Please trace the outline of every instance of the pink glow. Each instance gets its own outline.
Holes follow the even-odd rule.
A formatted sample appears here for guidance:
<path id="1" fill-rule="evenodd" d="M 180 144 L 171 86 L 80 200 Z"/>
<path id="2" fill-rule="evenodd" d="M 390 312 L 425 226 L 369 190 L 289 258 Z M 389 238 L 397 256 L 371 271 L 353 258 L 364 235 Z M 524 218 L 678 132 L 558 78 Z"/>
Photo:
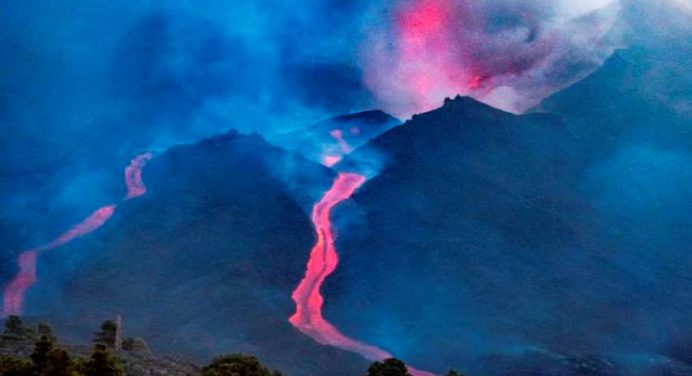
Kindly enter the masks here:
<path id="1" fill-rule="evenodd" d="M 344 138 L 343 131 L 342 131 L 338 129 L 335 129 L 330 132 L 330 134 L 337 142 L 340 150 L 343 154 L 347 154 L 351 152 L 352 150 L 351 146 L 346 142 Z"/>
<path id="2" fill-rule="evenodd" d="M 37 280 L 36 269 L 36 261 L 39 254 L 59 247 L 70 242 L 76 238 L 83 236 L 94 231 L 103 225 L 114 213 L 116 205 L 109 205 L 98 209 L 81 222 L 52 241 L 34 249 L 22 252 L 18 259 L 19 271 L 17 275 L 6 287 L 4 292 L 2 317 L 21 314 L 23 307 L 24 296 L 26 292 Z"/>
<path id="3" fill-rule="evenodd" d="M 3 310 L 0 317 L 5 317 L 11 315 L 17 315 L 21 314 L 23 305 L 23 300 L 26 290 L 36 282 L 36 262 L 37 252 L 33 250 L 29 250 L 21 253 L 18 259 L 19 273 L 6 287 L 4 291 L 3 302 Z"/>
<path id="4" fill-rule="evenodd" d="M 549 15 L 523 2 L 505 2 L 500 6 L 491 1 L 455 0 L 409 0 L 400 2 L 391 14 L 390 23 L 384 27 L 380 24 L 372 28 L 363 50 L 366 85 L 372 90 L 383 109 L 402 118 L 441 106 L 446 97 L 470 96 L 496 107 L 513 112 L 522 112 L 536 105 L 541 99 L 579 79 L 597 67 L 619 43 L 606 36 L 617 20 L 618 10 L 606 0 L 588 9 L 598 13 L 582 19 L 571 13 L 559 10 Z M 560 4 L 573 8 L 574 0 L 552 0 L 546 2 L 546 9 Z M 512 20 L 513 24 L 498 25 L 497 16 Z M 594 62 L 581 65 L 571 66 L 572 62 Z M 557 71 L 565 71 L 565 75 L 555 76 Z"/>
<path id="5" fill-rule="evenodd" d="M 99 228 L 115 213 L 116 205 L 112 204 L 100 208 L 95 211 L 89 216 L 53 241 L 44 246 L 37 248 L 39 252 L 47 251 L 61 246 L 68 243 L 77 238 L 93 232 Z"/>
<path id="6" fill-rule="evenodd" d="M 404 5 L 396 14 L 393 27 L 396 51 L 389 53 L 382 51 L 377 53 L 393 57 L 395 66 L 390 68 L 394 77 L 391 82 L 373 82 L 386 72 L 371 71 L 368 78 L 369 84 L 406 98 L 401 107 L 392 110 L 403 116 L 403 112 L 418 113 L 438 106 L 446 96 L 467 93 L 480 87 L 474 68 L 464 57 L 468 48 L 456 34 L 465 20 L 465 16 L 469 11 L 462 2 L 451 0 L 415 0 Z M 396 87 L 380 87 L 383 85 L 395 85 Z"/>
<path id="7" fill-rule="evenodd" d="M 331 167 L 338 163 L 342 158 L 341 156 L 333 155 L 327 155 L 322 158 L 322 163 L 326 166 Z"/>
<path id="8" fill-rule="evenodd" d="M 346 336 L 323 317 L 322 308 L 324 300 L 321 294 L 320 289 L 326 278 L 336 269 L 338 262 L 338 255 L 334 246 L 335 237 L 331 222 L 330 214 L 332 209 L 341 202 L 348 199 L 365 181 L 365 177 L 359 174 L 341 172 L 338 176 L 331 188 L 327 191 L 319 202 L 313 206 L 312 221 L 316 229 L 317 239 L 315 244 L 310 253 L 305 276 L 294 291 L 292 297 L 296 304 L 296 313 L 289 318 L 289 322 L 299 330 L 321 344 L 337 347 L 345 350 L 357 353 L 369 360 L 381 360 L 394 357 L 390 353 L 377 347 L 360 342 Z M 415 376 L 435 376 L 430 373 L 409 367 L 409 371 Z"/>
<path id="9" fill-rule="evenodd" d="M 148 152 L 138 156 L 131 160 L 131 163 L 125 169 L 124 174 L 128 193 L 127 194 L 126 199 L 132 199 L 144 195 L 146 192 L 146 187 L 143 182 L 142 177 L 142 169 L 147 162 L 153 158 L 153 153 Z"/>
<path id="10" fill-rule="evenodd" d="M 344 137 L 344 132 L 339 129 L 332 129 L 329 133 L 332 138 L 336 141 L 336 145 L 332 144 L 328 145 L 323 153 L 321 160 L 324 166 L 331 167 L 338 163 L 342 159 L 344 155 L 349 154 L 353 150 Z"/>
<path id="11" fill-rule="evenodd" d="M 19 268 L 18 275 L 4 288 L 3 307 L 0 317 L 5 317 L 9 315 L 19 315 L 23 312 L 24 297 L 27 290 L 37 281 L 36 262 L 40 253 L 54 249 L 69 243 L 75 239 L 91 233 L 103 226 L 112 216 L 117 207 L 116 203 L 99 208 L 80 222 L 50 242 L 30 250 L 25 251 L 20 254 L 17 261 Z M 146 194 L 146 187 L 142 181 L 141 172 L 144 165 L 154 156 L 150 153 L 144 153 L 133 159 L 124 172 L 128 192 L 125 201 Z"/>

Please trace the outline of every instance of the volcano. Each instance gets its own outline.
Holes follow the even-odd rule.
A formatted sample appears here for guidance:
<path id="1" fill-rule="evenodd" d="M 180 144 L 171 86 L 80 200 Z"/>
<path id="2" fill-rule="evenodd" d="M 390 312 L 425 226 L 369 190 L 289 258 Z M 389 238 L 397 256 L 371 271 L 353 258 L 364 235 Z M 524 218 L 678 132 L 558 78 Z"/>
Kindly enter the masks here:
<path id="1" fill-rule="evenodd" d="M 629 89 L 650 71 L 630 61 L 630 52 L 620 52 L 592 76 L 544 102 L 536 112 L 521 116 L 505 113 L 466 97 L 447 100 L 442 108 L 420 115 L 365 144 L 338 166 L 345 168 L 362 153 L 390 156 L 381 173 L 367 182 L 351 197 L 351 205 L 336 215 L 358 217 L 339 238 L 340 266 L 325 284 L 324 295 L 331 297 L 323 312 L 338 328 L 368 343 L 376 343 L 412 363 L 440 372 L 460 363 L 476 374 L 586 375 L 574 359 L 595 356 L 616 369 L 598 366 L 596 374 L 625 373 L 646 359 L 657 359 L 648 365 L 657 369 L 677 369 L 690 325 L 689 245 L 692 239 L 687 228 L 692 218 L 688 210 L 692 195 L 685 187 L 692 179 L 687 167 L 692 160 L 691 134 L 677 112 L 652 102 L 643 94 Z M 657 318 L 666 316 L 669 326 L 661 330 Z"/>
<path id="2" fill-rule="evenodd" d="M 268 364 L 294 374 L 355 374 L 366 367 L 366 361 L 357 355 L 319 345 L 292 327 L 286 320 L 295 308 L 290 294 L 301 278 L 313 233 L 308 214 L 309 207 L 330 185 L 335 173 L 298 155 L 272 146 L 258 135 L 245 135 L 232 132 L 194 144 L 175 147 L 152 160 L 141 173 L 148 194 L 119 204 L 118 210 L 104 227 L 89 237 L 46 254 L 40 261 L 42 279 L 28 295 L 27 304 L 35 312 L 50 312 L 51 320 L 66 338 L 85 338 L 88 329 L 113 312 L 122 312 L 131 330 L 146 336 L 154 348 L 204 362 L 211 356 L 233 349 L 258 355 Z M 68 274 L 63 271 L 66 259 L 75 266 Z M 308 361 L 295 363 L 306 354 L 311 354 Z"/>
<path id="3" fill-rule="evenodd" d="M 209 357 L 230 351 L 256 354 L 271 367 L 295 375 L 359 375 L 368 363 L 359 355 L 326 344 L 362 353 L 379 350 L 371 358 L 392 354 L 419 368 L 441 373 L 452 367 L 483 375 L 630 375 L 645 369 L 652 374 L 691 374 L 688 334 L 692 333 L 689 265 L 690 173 L 692 142 L 684 114 L 631 87 L 650 76 L 651 66 L 641 66 L 631 52 L 620 52 L 595 74 L 546 100 L 530 114 L 517 116 L 462 96 L 446 100 L 443 108 L 417 115 L 403 124 L 380 111 L 335 118 L 307 129 L 320 141 L 307 147 L 300 133 L 270 140 L 233 131 L 195 143 L 176 146 L 152 159 L 140 173 L 125 173 L 131 180 L 127 195 L 138 198 L 122 202 L 107 224 L 86 237 L 45 254 L 38 262 L 42 280 L 26 295 L 29 312 L 48 316 L 62 338 L 77 340 L 115 311 L 124 314 L 128 329 L 147 338 L 154 349 L 206 361 Z M 306 261 L 316 248 L 331 273 L 306 273 Z M 306 275 L 321 282 L 318 295 L 299 288 Z M 296 317 L 296 302 L 321 308 Z M 340 160 L 324 161 L 320 155 L 334 150 Z M 361 164 L 377 156 L 376 167 Z M 323 247 L 328 234 L 332 247 Z M 351 348 L 342 345 L 352 338 Z"/>

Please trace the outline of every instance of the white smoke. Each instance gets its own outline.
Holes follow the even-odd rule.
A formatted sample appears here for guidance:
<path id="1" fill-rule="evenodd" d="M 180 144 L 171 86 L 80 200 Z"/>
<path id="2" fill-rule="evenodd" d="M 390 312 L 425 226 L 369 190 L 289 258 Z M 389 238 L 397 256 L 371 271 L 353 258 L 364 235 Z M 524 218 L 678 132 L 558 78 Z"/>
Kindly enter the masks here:
<path id="1" fill-rule="evenodd" d="M 523 112 L 539 103 L 545 97 L 580 79 L 602 64 L 620 43 L 614 26 L 619 18 L 621 6 L 619 0 L 591 0 L 575 2 L 570 0 L 530 1 L 410 0 L 402 3 L 392 12 L 386 28 L 376 26 L 367 42 L 365 60 L 367 84 L 385 110 L 403 118 L 440 106 L 444 98 L 459 95 L 469 95 L 498 108 L 517 113 Z M 413 29 L 402 31 L 404 27 L 412 23 Z"/>

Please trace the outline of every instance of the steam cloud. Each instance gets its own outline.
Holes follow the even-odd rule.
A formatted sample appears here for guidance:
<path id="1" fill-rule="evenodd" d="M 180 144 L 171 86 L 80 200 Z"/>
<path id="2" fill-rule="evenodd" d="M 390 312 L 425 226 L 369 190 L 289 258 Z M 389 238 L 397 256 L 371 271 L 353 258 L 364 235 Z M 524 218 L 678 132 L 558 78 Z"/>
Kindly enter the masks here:
<path id="1" fill-rule="evenodd" d="M 566 0 L 526 1 L 412 0 L 403 2 L 390 12 L 387 28 L 376 30 L 373 40 L 364 53 L 366 64 L 366 81 L 384 109 L 402 117 L 439 107 L 446 96 L 469 95 L 496 107 L 513 112 L 522 112 L 535 105 L 543 98 L 582 77 L 600 65 L 612 52 L 617 45 L 617 38 L 610 32 L 617 19 L 620 6 L 616 0 L 597 0 L 578 2 Z"/>

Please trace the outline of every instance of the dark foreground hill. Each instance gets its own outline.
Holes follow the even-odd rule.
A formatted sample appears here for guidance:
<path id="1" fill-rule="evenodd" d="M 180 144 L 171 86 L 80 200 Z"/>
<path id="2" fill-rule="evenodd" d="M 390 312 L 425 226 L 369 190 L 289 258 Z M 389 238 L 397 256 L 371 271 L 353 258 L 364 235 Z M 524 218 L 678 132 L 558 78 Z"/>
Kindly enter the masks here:
<path id="1" fill-rule="evenodd" d="M 307 213 L 311 201 L 331 184 L 334 172 L 301 157 L 271 146 L 258 136 L 230 133 L 198 143 L 174 148 L 152 161 L 144 171 L 143 177 L 149 189 L 146 195 L 122 205 L 110 222 L 90 236 L 47 254 L 39 261 L 40 280 L 28 297 L 28 307 L 47 316 L 60 336 L 84 338 L 102 317 L 121 311 L 127 321 L 125 329 L 146 338 L 155 351 L 178 354 L 203 363 L 214 355 L 232 352 L 253 353 L 272 367 L 293 375 L 354 375 L 366 368 L 365 360 L 343 351 L 318 345 L 292 327 L 287 320 L 294 310 L 291 292 L 301 279 L 314 235 Z"/>
<path id="2" fill-rule="evenodd" d="M 348 158 L 377 154 L 387 156 L 380 174 L 365 184 L 336 214 L 348 224 L 340 233 L 341 265 L 326 285 L 327 304 L 325 315 L 354 337 L 380 345 L 413 364 L 440 372 L 452 366 L 485 375 L 673 374 L 692 374 L 692 368 L 680 363 L 692 360 L 688 337 L 692 329 L 692 266 L 691 249 L 692 197 L 692 134 L 685 114 L 661 105 L 654 105 L 629 85 L 645 78 L 636 75 L 651 71 L 630 66 L 627 60 L 616 56 L 591 78 L 558 95 L 569 96 L 559 107 L 559 96 L 546 101 L 547 107 L 565 114 L 537 113 L 521 116 L 504 113 L 464 97 L 448 101 L 440 109 L 420 115 L 374 139 Z M 590 372 L 573 368 L 564 359 L 593 356 L 613 368 L 596 367 Z M 355 168 L 347 159 L 340 167 Z"/>

